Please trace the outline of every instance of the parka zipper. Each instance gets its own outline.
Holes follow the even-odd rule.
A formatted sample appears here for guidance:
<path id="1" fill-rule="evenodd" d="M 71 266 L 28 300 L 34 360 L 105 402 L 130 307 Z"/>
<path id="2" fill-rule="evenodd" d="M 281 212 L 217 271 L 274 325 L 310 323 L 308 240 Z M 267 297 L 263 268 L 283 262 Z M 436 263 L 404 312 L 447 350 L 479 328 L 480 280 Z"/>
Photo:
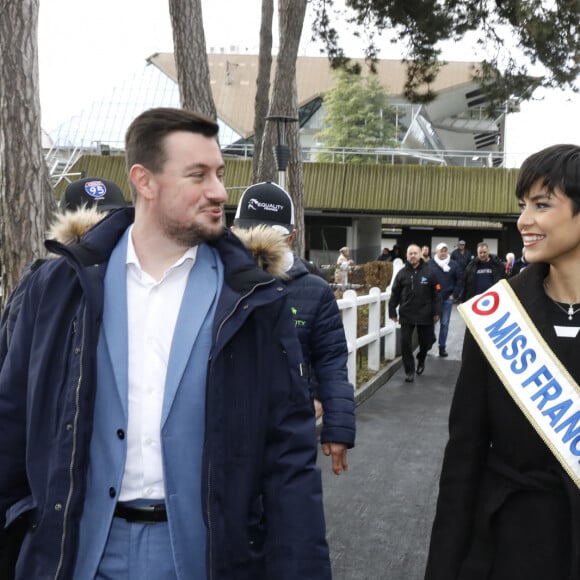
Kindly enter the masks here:
<path id="1" fill-rule="evenodd" d="M 65 554 L 65 546 L 67 534 L 67 521 L 74 488 L 74 470 L 76 458 L 78 430 L 78 422 L 80 410 L 80 391 L 83 379 L 83 359 L 85 344 L 86 308 L 84 306 L 82 321 L 82 332 L 79 357 L 79 370 L 80 370 L 75 393 L 75 413 L 73 423 L 73 442 L 71 456 L 69 466 L 69 488 L 63 516 L 63 524 L 60 547 L 60 555 L 56 571 L 54 576 L 54 580 L 58 580 L 63 566 Z"/>
<path id="2" fill-rule="evenodd" d="M 213 538 L 212 529 L 211 506 L 211 472 L 212 466 L 211 461 L 208 464 L 207 490 L 206 513 L 208 524 L 208 550 L 209 554 L 208 571 L 208 580 L 213 580 L 214 575 L 213 566 Z M 266 282 L 262 282 L 255 285 L 245 294 L 239 298 L 228 315 L 222 320 L 217 330 L 215 343 L 217 344 L 220 334 L 224 325 L 234 314 L 238 308 L 241 302 L 254 293 L 257 288 L 270 285 L 278 281 L 274 278 Z M 211 370 L 211 366 L 213 359 L 213 353 L 209 357 L 208 366 L 208 380 Z"/>
<path id="3" fill-rule="evenodd" d="M 212 468 L 211 461 L 208 464 L 208 470 L 207 499 L 206 510 L 208 521 L 208 550 L 209 554 L 208 571 L 208 576 L 209 580 L 213 580 L 213 560 L 212 537 L 212 528 L 210 503 L 211 489 L 211 466 Z"/>
<path id="4" fill-rule="evenodd" d="M 233 315 L 242 301 L 255 292 L 256 289 L 263 286 L 267 286 L 277 281 L 275 278 L 274 278 L 266 282 L 259 283 L 254 286 L 244 295 L 240 297 L 229 314 L 223 319 L 218 328 L 216 335 L 216 343 L 217 343 L 220 333 L 224 325 Z"/>

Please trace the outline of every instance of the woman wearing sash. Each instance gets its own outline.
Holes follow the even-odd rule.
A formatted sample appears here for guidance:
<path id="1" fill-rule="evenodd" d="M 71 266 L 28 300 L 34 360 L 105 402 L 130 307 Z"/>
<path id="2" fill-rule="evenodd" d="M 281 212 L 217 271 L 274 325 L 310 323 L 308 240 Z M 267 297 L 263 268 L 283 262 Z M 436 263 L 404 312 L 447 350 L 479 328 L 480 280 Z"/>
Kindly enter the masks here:
<path id="1" fill-rule="evenodd" d="M 528 325 L 524 329 L 544 350 L 535 354 L 560 370 L 572 393 L 566 401 L 556 402 L 557 388 L 547 389 L 538 375 L 523 388 L 524 382 L 513 376 L 511 384 L 481 337 L 491 326 L 476 328 L 469 321 L 464 343 L 462 363 L 451 407 L 449 426 L 450 437 L 446 447 L 425 580 L 567 580 L 580 578 L 580 496 L 577 458 L 566 464 L 550 436 L 541 436 L 531 414 L 523 411 L 517 393 L 522 391 L 542 419 L 547 416 L 560 445 L 564 444 L 580 456 L 580 414 L 573 411 L 580 403 L 578 384 L 580 380 L 580 147 L 573 145 L 555 145 L 530 156 L 521 167 L 516 188 L 521 207 L 518 223 L 529 265 L 521 274 L 495 286 L 506 285 L 505 295 L 509 295 Z M 522 357 L 513 368 L 521 370 L 525 340 L 521 335 L 518 344 L 510 344 L 506 334 L 504 358 L 513 357 L 514 347 Z"/>

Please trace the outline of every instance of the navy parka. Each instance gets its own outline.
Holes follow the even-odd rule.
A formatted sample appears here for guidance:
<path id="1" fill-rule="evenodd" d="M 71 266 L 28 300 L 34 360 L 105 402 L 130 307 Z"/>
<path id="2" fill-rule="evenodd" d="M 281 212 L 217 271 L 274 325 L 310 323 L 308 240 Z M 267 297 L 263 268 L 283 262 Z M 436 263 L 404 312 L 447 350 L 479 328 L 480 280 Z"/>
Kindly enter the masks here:
<path id="1" fill-rule="evenodd" d="M 208 533 L 208 577 L 212 580 L 327 579 L 331 577 L 322 506 L 320 473 L 315 463 L 316 445 L 313 412 L 305 379 L 301 376 L 302 356 L 287 303 L 285 286 L 257 267 L 252 257 L 234 236 L 227 232 L 214 244 L 224 265 L 224 282 L 216 312 L 207 381 L 206 430 L 202 479 L 203 497 L 191 499 L 202 502 Z M 26 534 L 16 569 L 16 580 L 69 579 L 72 575 L 76 554 L 76 539 L 83 505 L 96 377 L 96 350 L 103 305 L 103 282 L 109 255 L 133 218 L 133 209 L 116 210 L 85 235 L 81 243 L 70 247 L 47 241 L 47 248 L 63 258 L 48 261 L 28 278 L 11 342 L 0 372 L 0 528 L 6 524 L 9 531 L 0 535 L 0 565 L 5 571 L 14 552 L 12 528 L 21 528 Z"/>
<path id="2" fill-rule="evenodd" d="M 348 378 L 347 365 L 348 351 L 342 319 L 335 297 L 330 286 L 325 280 L 309 271 L 301 259 L 295 257 L 293 266 L 287 273 L 289 278 L 286 282 L 289 292 L 289 305 L 292 311 L 296 328 L 308 366 L 311 370 L 311 380 L 316 396 L 322 403 L 324 410 L 324 418 L 321 436 L 321 443 L 331 442 L 346 444 L 348 448 L 353 448 L 355 441 L 355 416 L 354 389 Z"/>

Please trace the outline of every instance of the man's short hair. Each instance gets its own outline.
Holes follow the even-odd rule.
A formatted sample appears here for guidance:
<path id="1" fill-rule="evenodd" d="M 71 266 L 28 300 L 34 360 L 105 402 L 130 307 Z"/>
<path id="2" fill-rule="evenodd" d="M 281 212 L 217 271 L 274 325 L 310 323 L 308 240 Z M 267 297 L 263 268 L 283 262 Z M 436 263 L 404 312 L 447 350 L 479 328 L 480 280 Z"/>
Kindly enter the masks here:
<path id="1" fill-rule="evenodd" d="M 199 113 L 188 111 L 184 109 L 159 107 L 146 110 L 134 119 L 128 128 L 125 137 L 125 149 L 126 161 L 128 171 L 134 164 L 141 164 L 153 173 L 160 173 L 166 160 L 164 142 L 166 137 L 175 132 L 182 131 L 201 134 L 209 138 L 217 138 L 219 128 L 217 122 Z"/>
<path id="2" fill-rule="evenodd" d="M 533 185 L 539 180 L 548 193 L 553 193 L 557 187 L 572 200 L 574 216 L 580 212 L 580 147 L 572 144 L 559 144 L 544 149 L 529 156 L 523 163 L 519 172 L 515 193 L 517 198 L 521 200 L 530 192 Z"/>

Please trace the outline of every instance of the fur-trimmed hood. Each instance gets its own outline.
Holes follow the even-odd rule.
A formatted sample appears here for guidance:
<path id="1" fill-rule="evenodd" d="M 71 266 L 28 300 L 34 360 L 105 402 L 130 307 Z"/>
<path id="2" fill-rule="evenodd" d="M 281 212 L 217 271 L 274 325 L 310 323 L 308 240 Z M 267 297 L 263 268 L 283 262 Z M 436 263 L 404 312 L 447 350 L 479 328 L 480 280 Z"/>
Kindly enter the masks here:
<path id="1" fill-rule="evenodd" d="M 255 258 L 259 266 L 267 272 L 272 275 L 279 278 L 287 278 L 288 276 L 284 267 L 286 254 L 290 251 L 285 236 L 271 227 L 262 225 L 247 229 L 235 228 L 231 231 L 242 241 Z"/>
<path id="2" fill-rule="evenodd" d="M 289 248 L 284 235 L 272 228 L 262 225 L 247 229 L 235 228 L 233 231 L 253 255 L 261 268 L 272 275 L 279 278 L 286 278 L 287 276 L 284 266 L 285 258 Z M 65 245 L 71 245 L 79 242 L 85 233 L 105 217 L 106 213 L 98 211 L 95 207 L 84 207 L 76 210 L 55 214 L 47 235 L 48 239 L 53 239 Z"/>
<path id="3" fill-rule="evenodd" d="M 47 234 L 47 238 L 55 240 L 65 245 L 71 245 L 79 242 L 83 235 L 106 216 L 106 212 L 99 211 L 96 207 L 84 207 L 71 211 L 55 214 Z"/>

